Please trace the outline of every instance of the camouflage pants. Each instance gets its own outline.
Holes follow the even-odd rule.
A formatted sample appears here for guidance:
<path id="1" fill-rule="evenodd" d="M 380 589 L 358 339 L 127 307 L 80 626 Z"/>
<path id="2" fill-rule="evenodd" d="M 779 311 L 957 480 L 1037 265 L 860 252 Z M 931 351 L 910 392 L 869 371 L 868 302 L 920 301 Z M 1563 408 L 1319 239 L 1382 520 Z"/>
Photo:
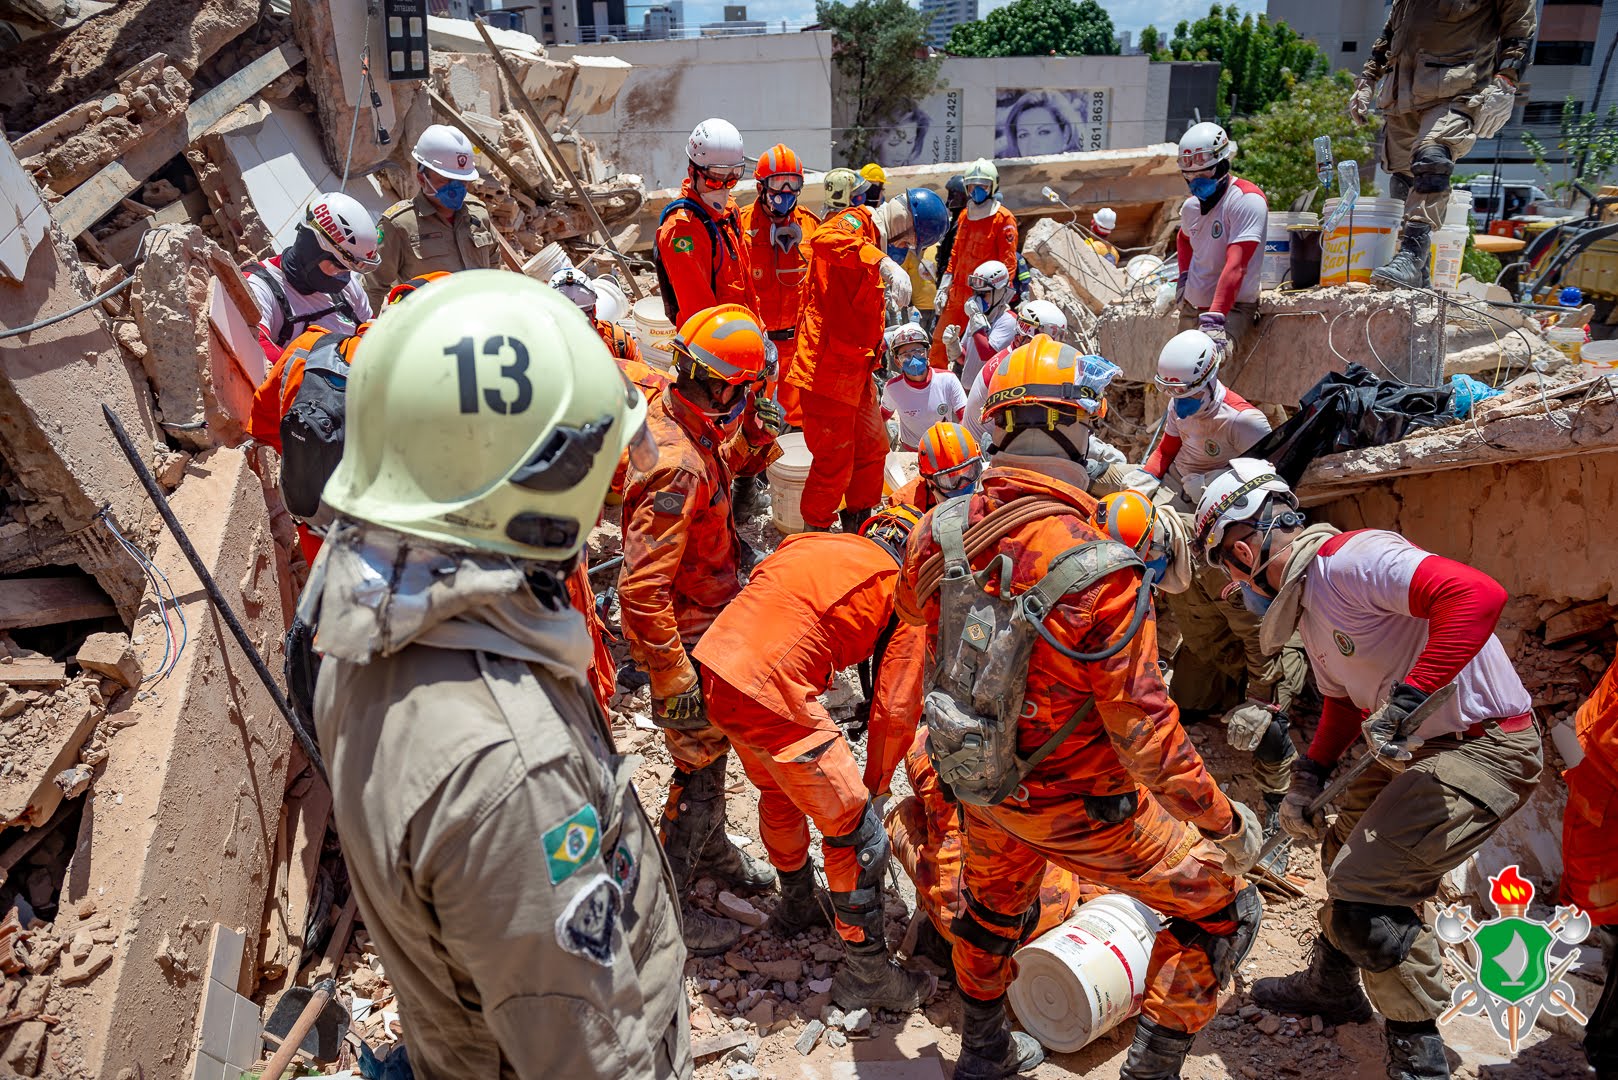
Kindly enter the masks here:
<path id="1" fill-rule="evenodd" d="M 1428 741 L 1417 751 L 1409 767 L 1398 774 L 1373 764 L 1337 799 L 1338 814 L 1323 842 L 1322 865 L 1328 867 L 1321 926 L 1329 928 L 1332 903 L 1345 901 L 1392 906 L 1418 907 L 1435 896 L 1443 875 L 1465 861 L 1525 801 L 1538 783 L 1543 757 L 1537 724 L 1510 735 L 1492 726 L 1475 739 L 1448 736 Z M 1386 1020 L 1417 1021 L 1434 1019 L 1449 1005 L 1449 990 L 1442 975 L 1439 942 L 1430 927 L 1424 927 L 1404 961 L 1384 972 L 1361 971 L 1367 995 Z"/>
<path id="2" fill-rule="evenodd" d="M 1388 173 L 1409 183 L 1415 157 L 1422 149 L 1433 146 L 1442 146 L 1452 162 L 1457 162 L 1473 148 L 1476 138 L 1473 120 L 1456 99 L 1416 111 L 1384 114 L 1378 145 L 1378 162 Z M 1409 188 L 1405 196 L 1405 219 L 1425 222 L 1434 230 L 1441 229 L 1450 194 L 1447 181 L 1442 191 L 1424 192 Z"/>

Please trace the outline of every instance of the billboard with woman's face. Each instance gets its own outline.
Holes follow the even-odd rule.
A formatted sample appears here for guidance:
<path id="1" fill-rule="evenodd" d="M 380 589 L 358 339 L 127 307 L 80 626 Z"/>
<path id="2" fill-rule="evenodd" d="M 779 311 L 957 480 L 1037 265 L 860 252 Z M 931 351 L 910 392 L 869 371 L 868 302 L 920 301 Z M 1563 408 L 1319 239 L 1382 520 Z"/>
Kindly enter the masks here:
<path id="1" fill-rule="evenodd" d="M 891 168 L 962 160 L 961 137 L 962 90 L 948 90 L 936 94 L 894 118 L 877 130 L 873 144 L 874 160 L 885 168 Z"/>
<path id="2" fill-rule="evenodd" d="M 1098 89 L 1021 89 L 999 88 L 996 93 L 996 158 L 1017 158 L 1106 149 L 1107 91 Z"/>

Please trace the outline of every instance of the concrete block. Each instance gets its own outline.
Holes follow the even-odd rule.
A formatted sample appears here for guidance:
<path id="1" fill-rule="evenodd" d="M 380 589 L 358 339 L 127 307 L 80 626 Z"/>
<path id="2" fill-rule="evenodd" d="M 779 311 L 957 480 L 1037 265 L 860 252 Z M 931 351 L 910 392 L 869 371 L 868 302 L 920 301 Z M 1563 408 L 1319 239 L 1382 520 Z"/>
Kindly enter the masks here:
<path id="1" fill-rule="evenodd" d="M 194 1027 L 208 985 L 207 938 L 215 923 L 246 928 L 245 952 L 255 954 L 289 759 L 290 732 L 170 537 L 163 535 L 152 557 L 179 595 L 191 637 L 173 673 L 141 698 L 133 694 L 108 722 L 123 725 L 95 791 L 117 792 L 121 800 L 97 796 L 85 809 L 84 840 L 67 869 L 64 903 L 94 898 L 97 912 L 123 928 L 121 943 L 109 967 L 87 987 L 65 987 L 87 1075 L 174 1075 L 180 1062 L 192 1061 Z M 197 457 L 171 501 L 176 515 L 272 671 L 280 668 L 283 623 L 267 514 L 260 484 L 240 450 L 217 450 Z M 161 655 L 162 637 L 148 634 L 137 650 L 148 667 Z"/>
<path id="2" fill-rule="evenodd" d="M 139 688 L 143 675 L 142 668 L 127 634 L 96 633 L 89 636 L 74 657 L 81 668 L 112 678 L 127 688 Z"/>
<path id="3" fill-rule="evenodd" d="M 574 120 L 587 116 L 610 112 L 632 69 L 632 65 L 617 57 L 575 55 L 569 61 L 576 71 L 566 106 L 567 115 Z"/>

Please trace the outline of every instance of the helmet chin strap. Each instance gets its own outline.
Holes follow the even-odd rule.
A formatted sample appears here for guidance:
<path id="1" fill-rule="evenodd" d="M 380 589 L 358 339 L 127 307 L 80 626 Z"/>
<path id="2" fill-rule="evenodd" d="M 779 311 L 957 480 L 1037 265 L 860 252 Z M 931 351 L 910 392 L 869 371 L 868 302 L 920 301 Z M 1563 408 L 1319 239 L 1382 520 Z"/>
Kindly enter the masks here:
<path id="1" fill-rule="evenodd" d="M 1235 563 L 1240 570 L 1250 578 L 1250 588 L 1261 596 L 1271 600 L 1275 599 L 1278 591 L 1271 588 L 1263 576 L 1269 565 L 1290 550 L 1290 542 L 1278 551 L 1271 551 L 1276 529 L 1297 527 L 1303 525 L 1303 516 L 1300 510 L 1288 509 L 1276 517 L 1261 521 L 1254 527 L 1261 540 L 1258 563 L 1250 568 L 1236 559 L 1233 551 L 1226 560 Z"/>

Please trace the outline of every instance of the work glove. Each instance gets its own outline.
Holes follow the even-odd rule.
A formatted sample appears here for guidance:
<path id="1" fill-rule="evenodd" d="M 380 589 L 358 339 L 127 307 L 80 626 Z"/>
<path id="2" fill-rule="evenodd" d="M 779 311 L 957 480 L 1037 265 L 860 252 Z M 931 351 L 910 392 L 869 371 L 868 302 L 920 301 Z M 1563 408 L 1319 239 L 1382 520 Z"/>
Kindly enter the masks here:
<path id="1" fill-rule="evenodd" d="M 1279 809 L 1279 822 L 1284 831 L 1294 839 L 1313 842 L 1320 840 L 1326 830 L 1324 809 L 1311 812 L 1310 808 L 1323 792 L 1332 767 L 1320 765 L 1306 755 L 1298 759 L 1293 768 L 1289 789 Z"/>
<path id="2" fill-rule="evenodd" d="M 963 351 L 961 344 L 961 330 L 959 326 L 952 324 L 944 328 L 942 339 L 947 358 L 953 364 L 958 364 L 962 361 Z"/>
<path id="3" fill-rule="evenodd" d="M 1250 699 L 1225 714 L 1223 721 L 1226 727 L 1227 741 L 1231 747 L 1239 751 L 1250 752 L 1256 749 L 1273 722 L 1278 710 L 1275 705 Z"/>
<path id="4" fill-rule="evenodd" d="M 1233 832 L 1214 841 L 1225 854 L 1223 868 L 1227 874 L 1240 875 L 1251 869 L 1256 863 L 1264 841 L 1261 824 L 1253 810 L 1240 801 L 1229 800 L 1236 827 Z"/>
<path id="5" fill-rule="evenodd" d="M 1515 105 L 1516 87 L 1509 78 L 1503 75 L 1498 75 L 1469 101 L 1474 112 L 1474 128 L 1479 139 L 1493 138 L 1509 122 Z"/>
<path id="6" fill-rule="evenodd" d="M 989 330 L 990 324 L 983 310 L 981 303 L 977 298 L 973 297 L 965 302 L 964 309 L 967 319 L 963 337 L 969 338 L 981 331 L 985 332 Z"/>
<path id="7" fill-rule="evenodd" d="M 932 260 L 922 259 L 918 261 L 918 273 L 925 280 L 936 283 L 936 267 Z"/>
<path id="8" fill-rule="evenodd" d="M 1355 125 L 1363 125 L 1367 120 L 1372 101 L 1375 85 L 1375 81 L 1361 75 L 1355 79 L 1354 89 L 1347 102 L 1347 114 Z"/>
<path id="9" fill-rule="evenodd" d="M 1362 730 L 1371 748 L 1378 751 L 1378 762 L 1395 771 L 1403 771 L 1412 757 L 1412 752 L 1420 747 L 1425 741 L 1406 729 L 1409 716 L 1428 698 L 1429 694 L 1401 681 L 1395 683 L 1386 702 L 1363 724 Z"/>
<path id="10" fill-rule="evenodd" d="M 953 276 L 944 271 L 939 279 L 935 293 L 935 310 L 941 313 L 946 309 Z"/>
<path id="11" fill-rule="evenodd" d="M 745 436 L 750 445 L 763 446 L 772 441 L 786 429 L 784 411 L 777 402 L 767 397 L 755 397 L 752 402 L 751 415 L 751 422 Z"/>
<path id="12" fill-rule="evenodd" d="M 1200 313 L 1198 324 L 1198 328 L 1211 338 L 1222 357 L 1228 354 L 1230 347 L 1230 343 L 1226 328 L 1227 318 L 1225 314 L 1211 311 Z"/>
<path id="13" fill-rule="evenodd" d="M 909 306 L 911 299 L 911 284 L 908 276 L 899 264 L 889 257 L 884 256 L 879 265 L 879 271 L 888 295 L 888 302 L 898 308 L 903 309 Z"/>
<path id="14" fill-rule="evenodd" d="M 1184 301 L 1184 296 L 1190 272 L 1186 271 L 1179 274 L 1175 282 L 1174 301 L 1174 306 L 1178 308 Z"/>
<path id="15" fill-rule="evenodd" d="M 664 698 L 652 698 L 652 720 L 656 726 L 677 730 L 697 730 L 707 726 L 706 708 L 700 684 L 685 692 Z"/>

